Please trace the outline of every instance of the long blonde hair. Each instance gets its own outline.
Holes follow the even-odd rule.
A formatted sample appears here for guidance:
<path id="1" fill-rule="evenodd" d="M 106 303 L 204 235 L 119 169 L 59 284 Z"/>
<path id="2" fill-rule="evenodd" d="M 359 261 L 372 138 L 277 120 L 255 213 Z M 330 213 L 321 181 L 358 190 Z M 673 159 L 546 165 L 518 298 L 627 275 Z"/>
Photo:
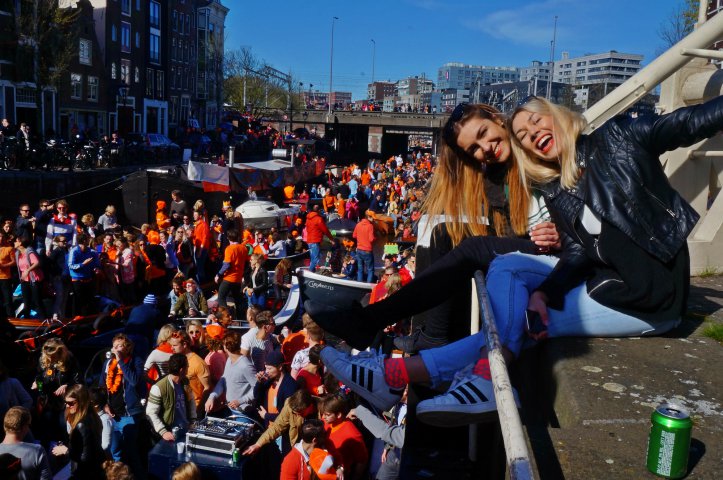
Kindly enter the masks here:
<path id="1" fill-rule="evenodd" d="M 494 211 L 491 219 L 484 181 L 485 175 L 483 166 L 457 146 L 457 138 L 461 129 L 470 119 L 479 118 L 493 121 L 505 126 L 502 114 L 492 107 L 484 104 L 459 105 L 463 112 L 460 118 L 451 117 L 444 126 L 440 142 L 438 164 L 435 170 L 429 192 L 421 208 L 422 212 L 431 216 L 445 215 L 451 218 L 446 221 L 447 230 L 454 247 L 468 236 L 488 235 L 488 226 L 483 219 L 487 219 L 500 236 L 507 230 L 507 219 L 499 211 Z M 510 221 L 513 231 L 520 236 L 526 233 L 529 204 L 529 198 L 526 190 L 520 182 L 515 160 L 511 158 L 507 178 L 509 183 L 510 205 Z M 466 221 L 462 221 L 462 217 L 466 217 Z"/>
<path id="2" fill-rule="evenodd" d="M 523 184 L 533 183 L 546 184 L 559 178 L 562 188 L 569 189 L 576 185 L 581 172 L 576 162 L 576 141 L 584 129 L 587 123 L 583 116 L 563 107 L 552 103 L 542 98 L 535 97 L 515 110 L 509 120 L 509 131 L 512 132 L 511 123 L 517 115 L 524 111 L 551 116 L 553 124 L 553 132 L 559 155 L 559 164 L 541 160 L 535 155 L 523 148 L 515 135 L 511 135 L 512 139 L 512 151 L 519 166 L 519 173 Z"/>

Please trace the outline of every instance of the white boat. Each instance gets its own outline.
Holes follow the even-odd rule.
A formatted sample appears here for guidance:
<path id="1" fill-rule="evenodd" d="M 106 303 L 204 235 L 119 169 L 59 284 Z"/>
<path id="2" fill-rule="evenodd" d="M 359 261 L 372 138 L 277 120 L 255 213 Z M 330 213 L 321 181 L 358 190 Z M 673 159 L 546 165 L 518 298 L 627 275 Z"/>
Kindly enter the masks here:
<path id="1" fill-rule="evenodd" d="M 287 227 L 292 224 L 295 215 L 299 213 L 300 209 L 296 206 L 291 206 L 287 208 L 281 208 L 276 203 L 266 200 L 249 200 L 237 207 L 235 211 L 240 213 L 244 220 L 245 228 L 267 230 L 273 227 L 282 230 L 287 230 Z"/>

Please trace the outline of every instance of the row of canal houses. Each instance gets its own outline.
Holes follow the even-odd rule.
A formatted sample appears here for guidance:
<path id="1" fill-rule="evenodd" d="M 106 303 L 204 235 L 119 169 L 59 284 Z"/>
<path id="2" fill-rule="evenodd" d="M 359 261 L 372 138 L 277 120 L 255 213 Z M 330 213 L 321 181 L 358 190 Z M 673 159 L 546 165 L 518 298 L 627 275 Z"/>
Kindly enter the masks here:
<path id="1" fill-rule="evenodd" d="M 190 124 L 212 130 L 219 123 L 222 107 L 222 76 L 224 25 L 229 9 L 218 0 L 0 0 L 0 118 L 8 118 L 13 125 L 26 121 L 36 133 L 55 133 L 65 138 L 75 131 L 87 131 L 93 136 L 118 131 L 123 135 L 128 132 L 162 133 L 175 138 Z M 59 75 L 56 84 L 36 87 L 34 69 L 38 68 L 38 48 L 20 33 L 21 20 L 38 9 L 38 2 L 59 2 L 60 7 L 72 9 L 77 35 L 77 52 Z"/>

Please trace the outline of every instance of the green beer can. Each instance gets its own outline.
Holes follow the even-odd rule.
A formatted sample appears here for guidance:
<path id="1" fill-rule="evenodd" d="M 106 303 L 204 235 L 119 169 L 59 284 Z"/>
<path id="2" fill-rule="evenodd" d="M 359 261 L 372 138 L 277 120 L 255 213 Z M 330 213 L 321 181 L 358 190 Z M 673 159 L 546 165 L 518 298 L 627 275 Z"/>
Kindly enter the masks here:
<path id="1" fill-rule="evenodd" d="M 683 478 L 687 474 L 688 459 L 691 440 L 692 422 L 687 411 L 680 406 L 672 403 L 661 404 L 651 415 L 651 425 L 647 453 L 647 469 L 658 476 L 674 479 Z"/>

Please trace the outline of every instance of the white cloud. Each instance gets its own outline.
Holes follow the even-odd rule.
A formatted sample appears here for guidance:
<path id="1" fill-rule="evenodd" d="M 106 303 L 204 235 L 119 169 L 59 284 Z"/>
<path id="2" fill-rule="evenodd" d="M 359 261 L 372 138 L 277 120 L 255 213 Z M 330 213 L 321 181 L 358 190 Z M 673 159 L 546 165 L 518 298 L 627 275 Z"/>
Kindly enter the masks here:
<path id="1" fill-rule="evenodd" d="M 554 16 L 564 14 L 567 19 L 576 17 L 572 10 L 576 3 L 570 0 L 547 0 L 547 1 L 531 3 L 514 9 L 498 10 L 482 17 L 463 21 L 464 25 L 472 29 L 481 31 L 495 38 L 518 44 L 539 46 L 549 44 L 553 36 Z M 558 24 L 558 39 L 565 35 L 566 30 Z"/>

